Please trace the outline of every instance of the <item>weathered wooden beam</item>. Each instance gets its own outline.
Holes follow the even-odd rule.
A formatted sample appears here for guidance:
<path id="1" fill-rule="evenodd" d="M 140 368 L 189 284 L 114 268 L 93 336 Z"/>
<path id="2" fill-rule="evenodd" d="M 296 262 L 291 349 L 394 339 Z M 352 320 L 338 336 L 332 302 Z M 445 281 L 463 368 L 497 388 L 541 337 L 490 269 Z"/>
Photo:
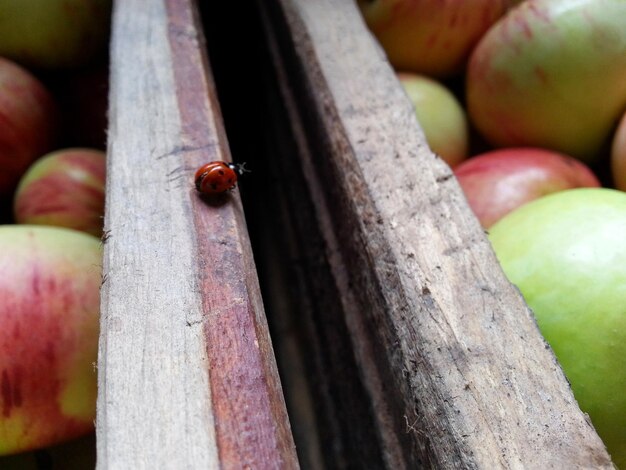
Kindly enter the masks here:
<path id="1" fill-rule="evenodd" d="M 206 161 L 230 159 L 195 3 L 191 0 L 119 0 L 115 2 L 112 31 L 107 190 L 99 374 L 97 425 L 97 464 L 99 469 L 186 468 L 298 468 L 296 456 L 268 331 L 238 190 L 218 200 L 203 200 L 192 186 L 195 169 Z"/>
<path id="2" fill-rule="evenodd" d="M 504 277 L 481 226 L 473 216 L 450 169 L 428 149 L 410 103 L 385 58 L 361 20 L 355 2 L 344 0 L 277 0 L 259 3 L 264 11 L 273 60 L 314 211 L 325 245 L 325 250 L 362 377 L 370 397 L 385 463 L 388 468 L 611 468 L 609 456 L 586 416 L 579 410 L 564 375 L 518 291 Z"/>

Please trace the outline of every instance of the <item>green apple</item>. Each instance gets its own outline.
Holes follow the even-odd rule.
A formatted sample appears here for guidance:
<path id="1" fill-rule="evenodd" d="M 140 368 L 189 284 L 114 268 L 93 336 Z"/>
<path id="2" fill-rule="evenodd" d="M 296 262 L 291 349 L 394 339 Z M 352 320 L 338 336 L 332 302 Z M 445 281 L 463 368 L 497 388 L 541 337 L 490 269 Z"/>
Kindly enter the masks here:
<path id="1" fill-rule="evenodd" d="M 399 73 L 398 77 L 414 107 L 418 119 L 430 148 L 451 166 L 455 166 L 467 157 L 468 145 L 468 127 L 466 115 L 460 103 L 451 91 L 440 82 L 422 75 L 406 73 Z"/>
<path id="2" fill-rule="evenodd" d="M 612 132 L 626 106 L 626 0 L 527 0 L 512 10 L 489 30 L 475 48 L 469 60 L 466 81 L 468 113 L 471 122 L 491 144 L 498 147 L 531 146 L 555 150 L 589 162 L 598 159 L 609 140 Z"/>
<path id="3" fill-rule="evenodd" d="M 109 31 L 112 0 L 0 0 L 0 55 L 4 56 L 29 67 L 42 68 L 60 68 L 81 66 L 89 61 L 106 46 Z"/>
<path id="4" fill-rule="evenodd" d="M 535 315 L 541 332 L 553 349 L 572 387 L 575 396 L 582 410 L 588 413 L 597 432 L 604 441 L 616 465 L 626 468 L 626 286 L 626 193 L 606 188 L 577 188 L 554 193 L 531 202 L 510 213 L 490 228 L 489 237 L 500 263 L 509 280 L 518 287 Z"/>
<path id="5" fill-rule="evenodd" d="M 98 237 L 102 235 L 105 199 L 106 154 L 99 150 L 81 148 L 60 149 L 41 157 L 32 164 L 21 179 L 14 196 L 14 213 L 16 222 L 22 224 L 49 225 L 64 227 L 86 232 Z"/>
<path id="6" fill-rule="evenodd" d="M 101 281 L 101 244 L 99 239 L 75 230 L 54 227 L 19 225 L 0 225 L 0 343 L 0 456 L 49 446 L 92 432 L 95 415 L 97 384 L 94 366 L 97 359 L 99 323 L 99 289 Z"/>

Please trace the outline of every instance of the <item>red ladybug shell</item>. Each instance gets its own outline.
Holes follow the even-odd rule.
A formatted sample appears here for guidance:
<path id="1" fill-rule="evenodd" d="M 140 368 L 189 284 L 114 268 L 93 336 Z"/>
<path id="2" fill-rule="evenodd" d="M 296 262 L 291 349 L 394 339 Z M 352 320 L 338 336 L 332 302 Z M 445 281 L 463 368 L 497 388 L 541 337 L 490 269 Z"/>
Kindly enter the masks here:
<path id="1" fill-rule="evenodd" d="M 197 170 L 195 176 L 195 184 L 196 188 L 200 193 L 207 194 L 221 194 L 235 187 L 238 177 L 238 173 L 235 165 L 233 164 L 221 161 L 214 161 L 204 165 Z"/>

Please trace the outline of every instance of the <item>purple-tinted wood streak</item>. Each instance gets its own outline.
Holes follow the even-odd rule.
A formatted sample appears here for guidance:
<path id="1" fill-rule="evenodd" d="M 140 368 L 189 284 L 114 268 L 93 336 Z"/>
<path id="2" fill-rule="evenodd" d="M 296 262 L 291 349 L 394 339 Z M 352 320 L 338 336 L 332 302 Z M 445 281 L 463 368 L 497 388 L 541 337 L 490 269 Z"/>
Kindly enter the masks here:
<path id="1" fill-rule="evenodd" d="M 204 49 L 196 42 L 203 39 L 190 27 L 201 29 L 196 7 L 191 0 L 166 0 L 169 20 L 169 40 L 172 51 L 174 75 L 183 130 L 185 173 L 189 175 L 189 183 L 197 238 L 200 285 L 203 297 L 204 321 L 213 409 L 220 462 L 224 468 L 297 468 L 298 464 L 263 308 L 240 201 L 236 191 L 225 195 L 219 203 L 211 203 L 194 192 L 192 181 L 195 168 L 208 161 L 231 159 L 221 121 L 213 122 L 219 114 L 219 108 Z"/>

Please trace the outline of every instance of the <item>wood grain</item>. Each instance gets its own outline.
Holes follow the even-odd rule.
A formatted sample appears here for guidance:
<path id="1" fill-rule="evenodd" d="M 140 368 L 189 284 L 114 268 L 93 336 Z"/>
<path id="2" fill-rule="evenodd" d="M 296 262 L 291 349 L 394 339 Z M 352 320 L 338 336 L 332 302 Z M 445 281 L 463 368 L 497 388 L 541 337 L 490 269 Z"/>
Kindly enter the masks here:
<path id="1" fill-rule="evenodd" d="M 297 468 L 298 464 L 267 327 L 240 199 L 236 190 L 217 200 L 202 200 L 193 187 L 193 174 L 199 165 L 210 160 L 231 160 L 206 55 L 196 5 L 190 0 L 120 0 L 115 3 L 112 29 L 107 189 L 101 331 L 99 358 L 99 389 L 97 419 L 97 465 L 99 469 L 206 468 Z"/>
<path id="2" fill-rule="evenodd" d="M 315 207 L 313 215 L 324 238 L 326 256 L 342 300 L 342 309 L 359 366 L 373 406 L 385 464 L 390 468 L 612 468 L 609 456 L 586 416 L 579 410 L 564 375 L 518 291 L 505 279 L 484 233 L 469 208 L 449 168 L 428 149 L 411 106 L 385 58 L 361 20 L 355 2 L 344 0 L 276 0 L 263 3 L 270 46 L 308 189 Z"/>

